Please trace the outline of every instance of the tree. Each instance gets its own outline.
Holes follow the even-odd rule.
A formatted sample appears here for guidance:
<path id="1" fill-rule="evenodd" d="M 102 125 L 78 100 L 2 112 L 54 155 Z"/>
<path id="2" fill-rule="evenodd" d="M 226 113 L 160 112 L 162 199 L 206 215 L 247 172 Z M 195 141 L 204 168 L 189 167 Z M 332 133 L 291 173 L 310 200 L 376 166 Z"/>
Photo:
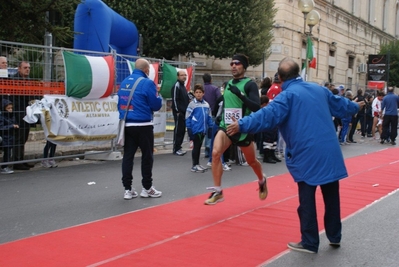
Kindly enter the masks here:
<path id="1" fill-rule="evenodd" d="M 264 53 L 268 56 L 268 52 L 272 39 L 272 26 L 276 11 L 273 0 L 245 0 L 225 1 L 203 0 L 192 1 L 180 0 L 153 0 L 141 1 L 135 0 L 131 1 L 123 0 L 105 0 L 104 2 L 124 17 L 135 23 L 144 40 L 144 54 L 149 57 L 170 59 L 175 58 L 180 54 L 191 56 L 195 53 L 217 58 L 225 58 L 230 57 L 235 53 L 243 53 L 249 56 L 251 65 L 258 65 L 263 61 Z"/>
<path id="2" fill-rule="evenodd" d="M 75 9 L 80 0 L 26 0 L 22 1 L 12 0 L 2 1 L 2 11 L 0 14 L 0 39 L 9 41 L 39 44 L 43 44 L 43 37 L 46 31 L 51 32 L 58 45 L 71 44 L 73 36 L 73 20 Z M 47 18 L 47 13 L 50 16 Z"/>
<path id="3" fill-rule="evenodd" d="M 386 44 L 381 45 L 379 54 L 382 55 L 389 55 L 389 80 L 388 85 L 391 86 L 399 87 L 399 42 L 393 41 Z"/>

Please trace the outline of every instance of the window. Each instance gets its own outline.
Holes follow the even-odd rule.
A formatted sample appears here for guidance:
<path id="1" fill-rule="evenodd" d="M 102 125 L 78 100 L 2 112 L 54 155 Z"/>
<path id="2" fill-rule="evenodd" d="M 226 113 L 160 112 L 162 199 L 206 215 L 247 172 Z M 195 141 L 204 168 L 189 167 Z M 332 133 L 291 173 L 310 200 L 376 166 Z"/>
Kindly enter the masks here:
<path id="1" fill-rule="evenodd" d="M 395 20 L 395 35 L 398 39 L 399 35 L 399 3 L 398 1 L 396 5 Z"/>
<path id="2" fill-rule="evenodd" d="M 349 69 L 353 69 L 355 58 L 356 57 L 350 56 L 348 58 L 348 67 Z"/>
<path id="3" fill-rule="evenodd" d="M 375 15 L 375 1 L 373 0 L 368 0 L 368 23 L 372 25 L 374 25 Z"/>
<path id="4" fill-rule="evenodd" d="M 382 29 L 385 31 L 387 28 L 388 23 L 388 19 L 389 9 L 388 0 L 384 0 L 383 6 L 382 23 Z"/>
<path id="5" fill-rule="evenodd" d="M 333 83 L 334 79 L 334 69 L 336 68 L 332 67 L 329 67 L 328 74 L 328 82 Z"/>

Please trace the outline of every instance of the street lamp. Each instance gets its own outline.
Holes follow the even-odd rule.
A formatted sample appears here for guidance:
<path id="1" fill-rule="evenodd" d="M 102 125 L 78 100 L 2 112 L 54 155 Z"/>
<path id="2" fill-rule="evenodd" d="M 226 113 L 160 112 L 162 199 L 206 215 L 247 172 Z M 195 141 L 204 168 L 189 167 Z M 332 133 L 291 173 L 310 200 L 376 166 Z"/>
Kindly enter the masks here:
<path id="1" fill-rule="evenodd" d="M 319 23 L 320 19 L 320 14 L 315 10 L 313 10 L 309 12 L 306 17 L 306 23 L 309 27 L 309 34 L 311 37 L 312 32 L 312 28 Z"/>
<path id="2" fill-rule="evenodd" d="M 309 48 L 309 39 L 311 35 L 313 27 L 320 22 L 320 14 L 315 10 L 313 10 L 314 6 L 315 5 L 313 0 L 299 0 L 298 3 L 298 7 L 300 10 L 304 15 L 304 34 L 305 32 L 307 38 L 306 43 L 306 51 L 305 80 L 307 80 L 308 75 L 309 63 L 309 59 L 307 53 L 307 52 Z M 310 26 L 309 27 L 309 32 L 306 31 L 306 25 Z"/>
<path id="3" fill-rule="evenodd" d="M 308 13 L 312 10 L 313 10 L 315 4 L 313 0 L 299 0 L 298 2 L 298 6 L 299 10 L 303 13 L 304 17 L 304 31 L 306 28 L 306 18 Z"/>

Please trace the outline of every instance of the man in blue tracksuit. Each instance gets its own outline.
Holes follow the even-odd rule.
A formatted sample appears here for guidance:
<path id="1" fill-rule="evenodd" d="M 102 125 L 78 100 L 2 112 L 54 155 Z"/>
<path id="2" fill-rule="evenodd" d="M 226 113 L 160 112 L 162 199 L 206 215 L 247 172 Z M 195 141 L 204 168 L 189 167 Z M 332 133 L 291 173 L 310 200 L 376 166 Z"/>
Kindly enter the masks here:
<path id="1" fill-rule="evenodd" d="M 360 107 L 364 106 L 364 102 L 353 103 L 348 99 L 334 95 L 328 89 L 312 83 L 304 82 L 299 75 L 300 68 L 296 62 L 289 58 L 284 58 L 279 65 L 278 72 L 282 85 L 282 92 L 267 106 L 254 113 L 235 122 L 228 127 L 227 134 L 232 135 L 238 132 L 249 133 L 254 133 L 272 129 L 278 126 L 286 143 L 285 159 L 288 169 L 298 186 L 299 202 L 298 213 L 300 221 L 301 241 L 297 243 L 291 242 L 287 247 L 302 252 L 317 253 L 319 245 L 319 235 L 316 210 L 315 193 L 317 186 L 321 186 L 325 207 L 324 223 L 326 234 L 331 246 L 340 247 L 341 235 L 340 200 L 339 195 L 339 180 L 348 177 L 343 157 L 331 117 L 345 117 L 358 111 Z"/>
<path id="2" fill-rule="evenodd" d="M 135 64 L 135 68 L 132 74 L 122 82 L 118 91 L 118 102 L 119 118 L 123 119 L 126 111 L 126 107 L 129 106 L 126 117 L 124 153 L 122 163 L 122 183 L 125 189 L 124 199 L 128 200 L 137 197 L 138 193 L 132 188 L 134 157 L 137 150 L 140 147 L 142 154 L 141 166 L 142 180 L 142 190 L 140 194 L 141 197 L 160 197 L 163 193 L 155 189 L 152 184 L 153 153 L 154 147 L 153 116 L 153 112 L 159 110 L 162 105 L 162 98 L 158 95 L 155 83 L 148 78 L 150 67 L 149 62 L 144 59 L 138 59 Z M 145 78 L 138 83 L 130 103 L 127 103 L 130 94 L 135 82 L 141 77 Z"/>

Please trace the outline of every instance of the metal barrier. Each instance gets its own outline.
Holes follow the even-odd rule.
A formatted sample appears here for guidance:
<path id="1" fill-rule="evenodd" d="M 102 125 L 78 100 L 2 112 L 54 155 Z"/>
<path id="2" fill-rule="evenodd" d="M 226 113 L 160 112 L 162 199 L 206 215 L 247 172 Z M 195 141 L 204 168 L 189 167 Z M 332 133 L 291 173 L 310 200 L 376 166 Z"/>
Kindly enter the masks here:
<path id="1" fill-rule="evenodd" d="M 62 56 L 62 51 L 69 51 L 85 55 L 96 56 L 102 56 L 113 55 L 116 67 L 115 70 L 116 76 L 113 91 L 115 94 L 118 89 L 118 81 L 121 81 L 131 73 L 125 60 L 134 61 L 137 57 L 116 54 L 115 51 L 107 53 L 92 51 L 76 50 L 56 47 L 10 42 L 0 40 L 0 52 L 2 56 L 6 56 L 8 60 L 8 71 L 9 77 L 0 78 L 0 98 L 3 99 L 3 96 L 13 96 L 18 95 L 40 100 L 45 95 L 65 95 L 64 77 L 65 79 L 64 64 Z M 0 162 L 1 165 L 31 162 L 37 162 L 43 160 L 43 150 L 46 143 L 46 140 L 40 124 L 32 125 L 31 126 L 25 147 L 25 156 L 23 161 L 15 161 L 6 163 Z M 72 158 L 86 156 L 89 154 L 108 153 L 120 150 L 115 145 L 112 139 L 108 144 L 99 146 L 57 146 L 55 159 Z M 26 61 L 30 63 L 30 74 L 28 80 L 17 80 L 12 77 L 16 72 L 20 61 Z M 151 58 L 145 58 L 152 63 L 161 62 L 160 66 L 164 62 L 181 67 L 184 66 L 194 66 L 193 62 L 183 62 L 169 61 Z M 155 146 L 159 147 L 163 147 L 171 145 L 173 141 L 173 131 L 165 131 L 164 141 L 156 143 Z M 161 68 L 158 69 L 159 82 L 161 80 L 162 74 Z M 167 100 L 163 109 L 168 112 Z M 171 124 L 170 118 L 174 118 L 171 115 L 167 116 L 167 120 Z M 173 130 L 173 126 L 168 128 Z"/>

